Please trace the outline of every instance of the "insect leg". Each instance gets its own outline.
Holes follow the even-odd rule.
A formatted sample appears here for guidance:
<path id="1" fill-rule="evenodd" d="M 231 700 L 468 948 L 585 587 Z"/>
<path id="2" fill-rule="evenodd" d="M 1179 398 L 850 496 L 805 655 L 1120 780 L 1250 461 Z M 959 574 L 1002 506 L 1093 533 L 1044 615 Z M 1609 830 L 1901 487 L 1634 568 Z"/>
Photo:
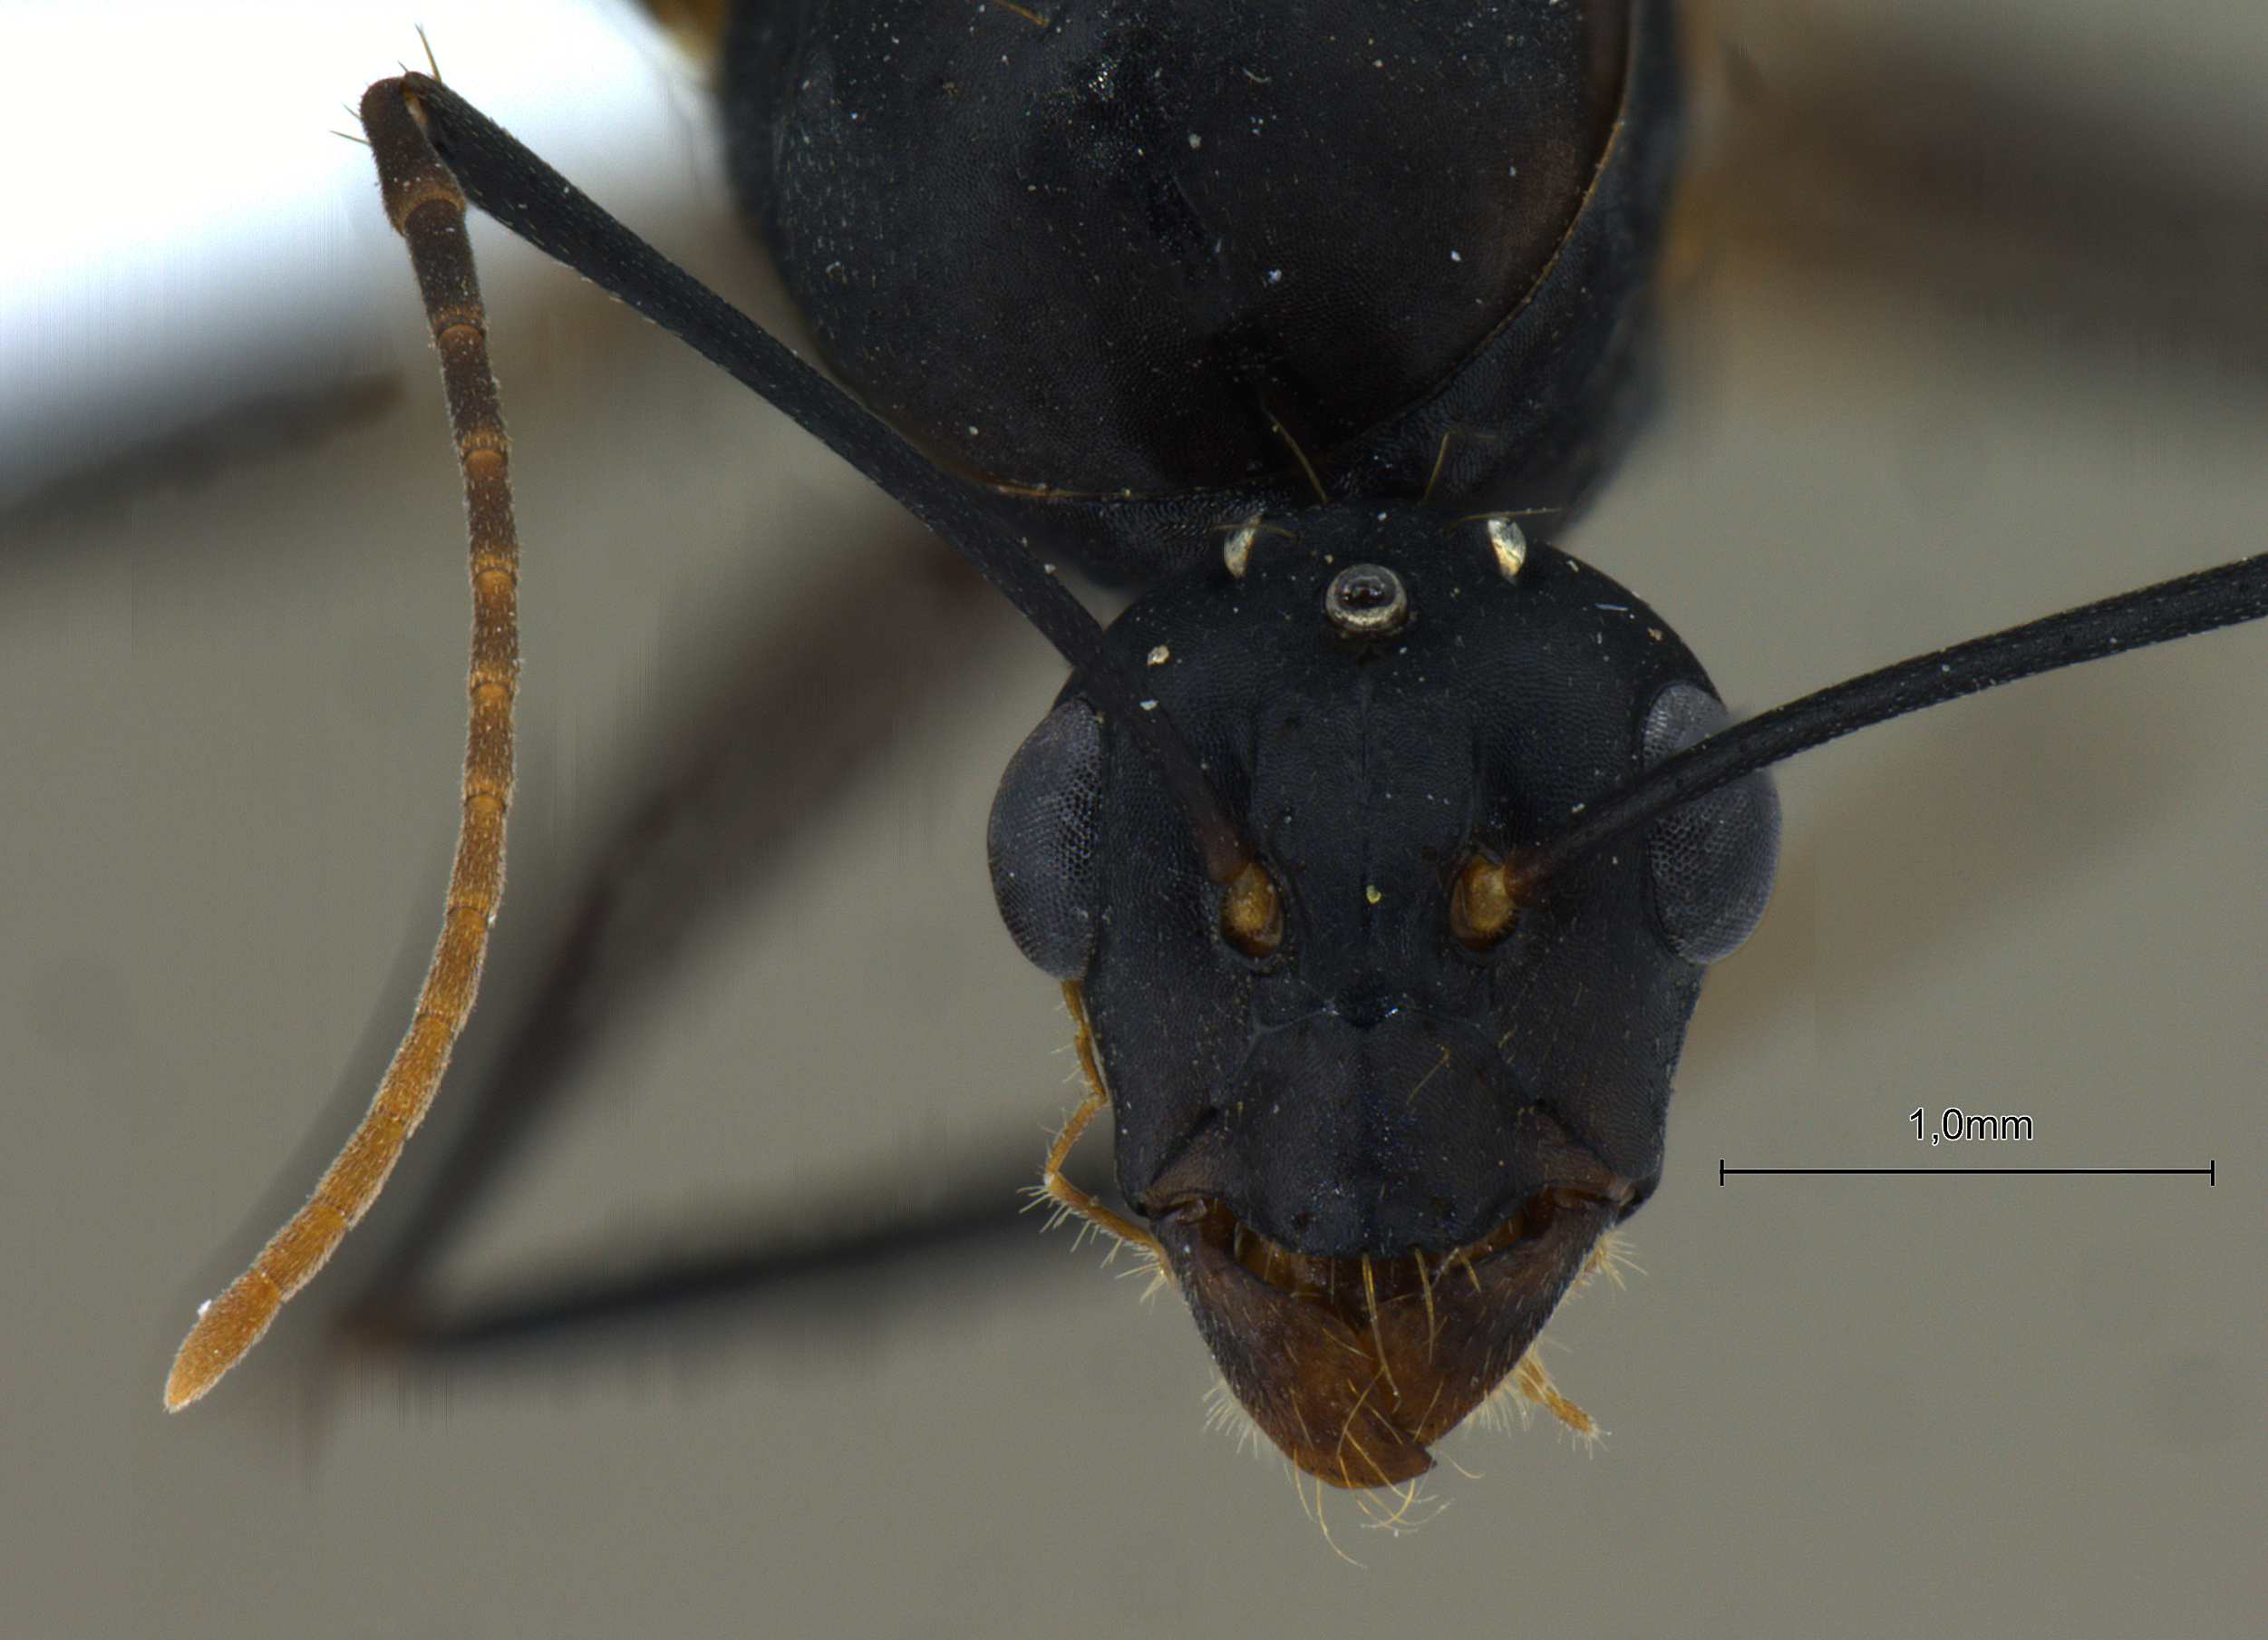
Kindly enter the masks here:
<path id="1" fill-rule="evenodd" d="M 2105 367 L 2132 370 L 2136 347 L 2150 360 L 2210 368 L 2223 390 L 2253 393 L 2268 348 L 2268 306 L 2259 300 L 2262 234 L 2268 201 L 2257 167 L 2199 161 L 2186 127 L 2166 124 L 2164 108 L 2076 82 L 2063 85 L 1927 30 L 1883 29 L 1859 12 L 1831 19 L 1810 7 L 1747 7 L 1736 17 L 1689 20 L 1710 129 L 1682 207 L 1688 259 L 1713 262 L 1718 278 L 1800 281 L 1866 307 L 1865 321 L 1944 343 L 1948 325 L 1961 326 L 1967 345 L 2063 356 L 2101 353 Z"/>
<path id="2" fill-rule="evenodd" d="M 888 556 L 844 578 L 828 572 L 829 597 L 858 612 L 861 635 L 890 655 L 883 665 L 830 623 L 800 623 L 792 636 L 751 646 L 722 683 L 689 691 L 701 703 L 655 728 L 651 739 L 668 748 L 639 781 L 567 890 L 548 897 L 567 906 L 529 985 L 489 1001 L 490 1039 L 502 1044 L 479 1069 L 430 1186 L 403 1221 L 393 1252 L 356 1302 L 350 1325 L 399 1344 L 422 1305 L 424 1280 L 530 1135 L 560 1113 L 584 1064 L 639 1017 L 728 918 L 776 878 L 800 832 L 824 825 L 902 722 L 908 678 L 920 678 L 933 707 L 981 679 L 981 651 L 999 636 L 996 606 L 980 582 L 948 558 L 927 552 Z M 809 603 L 805 588 L 776 588 L 784 604 Z M 769 1090 L 719 1086 L 720 1098 Z"/>
<path id="3" fill-rule="evenodd" d="M 1067 1009 L 1075 1025 L 1074 1047 L 1089 1093 L 1059 1131 L 1043 1162 L 1041 1184 L 1033 1189 L 1034 1198 L 1054 1202 L 1061 1213 L 1075 1215 L 1135 1249 L 1161 1277 L 1169 1270 L 1161 1246 L 1148 1230 L 1104 1204 L 1096 1195 L 1073 1183 L 1062 1171 L 1069 1156 L 1093 1119 L 1109 1108 L 1110 1099 L 1095 1056 L 1092 1032 L 1077 981 L 1066 981 L 1063 987 Z"/>
<path id="4" fill-rule="evenodd" d="M 409 1302 L 363 1322 L 368 1335 L 393 1348 L 422 1355 L 486 1355 L 515 1347 L 587 1341 L 611 1329 L 633 1328 L 642 1339 L 689 1312 L 742 1316 L 766 1301 L 814 1302 L 882 1311 L 891 1283 L 933 1288 L 940 1273 L 1034 1244 L 1031 1225 L 1016 1208 L 1017 1185 L 1027 1165 L 1003 1142 L 997 1164 L 979 1169 L 943 1199 L 923 1200 L 926 1184 L 896 1189 L 863 1184 L 848 1200 L 803 1205 L 786 1218 L 718 1237 L 709 1248 L 653 1260 L 625 1272 L 594 1277 L 578 1273 L 576 1259 L 555 1280 L 528 1283 L 517 1296 L 451 1310 Z"/>

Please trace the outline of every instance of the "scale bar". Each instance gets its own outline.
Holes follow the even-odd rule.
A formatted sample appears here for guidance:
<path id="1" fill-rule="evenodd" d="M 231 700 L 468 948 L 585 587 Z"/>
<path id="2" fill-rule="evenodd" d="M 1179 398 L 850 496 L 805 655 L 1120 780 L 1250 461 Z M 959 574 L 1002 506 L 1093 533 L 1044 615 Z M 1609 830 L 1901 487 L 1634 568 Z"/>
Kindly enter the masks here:
<path id="1" fill-rule="evenodd" d="M 1719 1170 L 1720 1189 L 1730 1176 L 1886 1176 L 1907 1175 L 1940 1176 L 1961 1174 L 1985 1175 L 2099 1175 L 2191 1176 L 2206 1178 L 2209 1187 L 2217 1186 L 2217 1160 L 2203 1167 L 2179 1168 L 2114 1167 L 1939 1167 L 1923 1166 L 1857 1168 L 1839 1167 L 1732 1167 L 1720 1159 Z"/>

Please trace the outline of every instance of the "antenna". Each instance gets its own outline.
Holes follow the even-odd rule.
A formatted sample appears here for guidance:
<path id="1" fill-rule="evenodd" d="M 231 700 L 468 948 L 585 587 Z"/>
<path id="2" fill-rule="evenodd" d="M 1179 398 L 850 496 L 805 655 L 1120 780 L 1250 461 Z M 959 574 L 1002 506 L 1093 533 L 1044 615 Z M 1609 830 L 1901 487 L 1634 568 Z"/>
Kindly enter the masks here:
<path id="1" fill-rule="evenodd" d="M 364 100 L 382 95 L 404 102 L 469 200 L 517 235 L 591 280 L 734 376 L 788 415 L 952 545 L 1065 656 L 1091 696 L 1129 733 L 1159 771 L 1187 818 L 1212 881 L 1233 882 L 1256 855 L 1162 711 L 1141 710 L 1142 693 L 1107 649 L 1100 624 L 1022 543 L 1010 539 L 966 485 L 932 462 L 896 432 L 714 292 L 678 267 L 462 98 L 429 76 L 413 73 L 374 85 Z"/>
<path id="2" fill-rule="evenodd" d="M 2262 554 L 2079 607 L 1882 668 L 1804 696 L 1702 740 L 1587 807 L 1581 818 L 1510 866 L 1516 889 L 1537 885 L 1613 839 L 1641 828 L 1677 806 L 1802 752 L 1877 723 L 2033 675 L 2268 616 L 2268 554 Z"/>

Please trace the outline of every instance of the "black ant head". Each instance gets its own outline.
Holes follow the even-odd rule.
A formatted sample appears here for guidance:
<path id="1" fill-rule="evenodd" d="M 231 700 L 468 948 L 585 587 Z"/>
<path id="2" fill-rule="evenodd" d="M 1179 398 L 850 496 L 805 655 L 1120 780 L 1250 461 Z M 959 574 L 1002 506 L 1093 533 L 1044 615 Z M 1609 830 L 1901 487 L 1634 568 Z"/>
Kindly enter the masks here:
<path id="1" fill-rule="evenodd" d="M 1139 750 L 1073 685 L 1012 762 L 993 810 L 994 886 L 1012 935 L 1036 965 L 1077 986 L 1112 1098 L 1120 1190 L 1150 1221 L 1229 1384 L 1272 1437 L 1309 1473 L 1354 1487 L 1399 1481 L 1431 1467 L 1426 1451 L 1511 1373 L 1604 1231 L 1643 1199 L 1660 1177 L 1670 1082 L 1706 964 L 1738 946 L 1762 911 L 1778 851 L 1778 808 L 1764 775 L 1721 787 L 1531 886 L 1517 863 L 1595 801 L 1726 722 L 1705 673 L 1662 619 L 1616 584 L 1493 516 L 1454 520 L 1416 508 L 1333 506 L 1227 533 L 1219 559 L 1140 600 L 1111 628 L 1111 645 L 1146 683 L 1141 709 L 1168 715 L 1253 853 L 1228 882 L 1210 876 L 1182 811 Z"/>

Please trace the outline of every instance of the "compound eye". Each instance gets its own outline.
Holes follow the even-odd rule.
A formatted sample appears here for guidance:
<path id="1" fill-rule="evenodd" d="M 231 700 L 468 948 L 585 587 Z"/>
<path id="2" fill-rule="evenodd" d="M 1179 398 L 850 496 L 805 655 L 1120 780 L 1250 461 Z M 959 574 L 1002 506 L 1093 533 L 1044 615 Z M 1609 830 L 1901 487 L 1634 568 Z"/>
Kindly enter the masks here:
<path id="1" fill-rule="evenodd" d="M 1098 812 L 1103 774 L 1100 725 L 1091 707 L 1075 699 L 1060 704 L 1025 740 L 1003 773 L 988 824 L 988 855 L 997 904 L 1011 936 L 1028 960 L 1055 979 L 1081 978 L 1091 956 L 1098 920 Z"/>
<path id="2" fill-rule="evenodd" d="M 1246 957 L 1258 960 L 1274 955 L 1281 946 L 1284 926 L 1281 895 L 1263 866 L 1251 861 L 1226 888 L 1221 905 L 1221 929 L 1224 939 Z"/>
<path id="3" fill-rule="evenodd" d="M 1769 775 L 1760 771 L 1673 809 L 1650 828 L 1643 847 L 1660 932 L 1673 954 L 1696 964 L 1714 963 L 1738 948 L 1753 931 L 1769 899 L 1779 853 L 1781 815 Z M 1651 767 L 1725 727 L 1730 716 L 1714 695 L 1689 683 L 1673 683 L 1654 698 L 1642 731 L 1642 761 Z"/>

